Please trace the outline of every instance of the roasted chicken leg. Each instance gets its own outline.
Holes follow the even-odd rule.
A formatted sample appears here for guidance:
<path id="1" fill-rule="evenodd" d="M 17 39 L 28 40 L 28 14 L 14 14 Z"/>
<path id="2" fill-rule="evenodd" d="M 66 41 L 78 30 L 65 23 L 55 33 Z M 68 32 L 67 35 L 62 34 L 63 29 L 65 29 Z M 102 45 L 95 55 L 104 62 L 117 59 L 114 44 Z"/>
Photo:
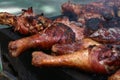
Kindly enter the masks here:
<path id="1" fill-rule="evenodd" d="M 21 53 L 27 49 L 31 48 L 35 48 L 37 47 L 41 49 L 51 49 L 52 45 L 56 44 L 57 43 L 63 44 L 66 43 L 70 43 L 75 41 L 75 33 L 67 26 L 63 24 L 59 23 L 56 23 L 54 24 L 50 27 L 47 28 L 43 31 L 37 34 L 33 35 L 29 37 L 24 38 L 14 41 L 12 41 L 10 42 L 8 48 L 9 46 L 9 52 L 10 52 L 12 56 L 17 57 Z"/>
<path id="2" fill-rule="evenodd" d="M 89 72 L 91 72 L 103 74 L 109 74 L 114 72 L 117 70 L 119 71 L 109 78 L 109 80 L 114 79 L 114 78 L 117 80 L 119 78 L 120 60 L 120 49 L 119 45 L 113 45 L 116 44 L 120 44 L 120 27 L 119 29 L 120 21 L 120 17 L 119 13 L 120 5 L 119 7 L 120 1 L 120 0 L 98 0 L 100 1 L 90 3 L 88 4 L 76 4 L 69 2 L 64 3 L 62 6 L 62 13 L 69 17 L 58 17 L 57 19 L 53 20 L 47 18 L 42 14 L 38 15 L 34 13 L 33 12 L 32 8 L 28 8 L 28 10 L 26 10 L 22 9 L 23 13 L 19 15 L 13 15 L 9 13 L 5 12 L 1 12 L 0 15 L 0 24 L 4 24 L 6 25 L 13 26 L 14 30 L 26 35 L 32 35 L 32 36 L 13 41 L 10 42 L 8 46 L 10 54 L 14 57 L 18 57 L 21 53 L 30 48 L 39 48 L 43 51 L 37 51 L 32 53 L 32 63 L 33 65 L 38 67 L 45 66 L 57 66 L 72 67 L 80 69 Z M 52 49 L 51 53 L 53 53 L 56 55 L 50 55 L 46 54 L 43 49 L 47 50 L 48 49 Z M 75 21 L 70 21 L 73 20 Z"/>
<path id="3" fill-rule="evenodd" d="M 114 48 L 109 48 L 106 46 L 93 46 L 89 47 L 89 48 L 74 52 L 73 54 L 69 54 L 57 56 L 52 56 L 39 51 L 33 52 L 32 57 L 33 57 L 32 60 L 32 64 L 37 67 L 46 66 L 57 66 L 72 67 L 84 70 L 85 71 L 99 73 L 104 74 L 108 74 L 114 71 L 119 68 L 120 64 L 120 51 Z"/>

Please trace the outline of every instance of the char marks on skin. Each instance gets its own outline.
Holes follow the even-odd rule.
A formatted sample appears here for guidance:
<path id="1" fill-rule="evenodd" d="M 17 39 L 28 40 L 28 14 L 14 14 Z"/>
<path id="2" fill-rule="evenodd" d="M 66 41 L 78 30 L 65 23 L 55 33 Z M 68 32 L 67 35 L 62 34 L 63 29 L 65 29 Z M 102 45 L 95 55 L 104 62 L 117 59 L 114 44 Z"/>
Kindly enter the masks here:
<path id="1" fill-rule="evenodd" d="M 50 26 L 52 22 L 52 20 L 46 17 L 43 17 L 45 16 L 41 13 L 42 14 L 35 14 L 32 9 L 32 7 L 28 8 L 27 10 L 23 9 L 22 11 L 24 11 L 22 13 L 18 15 L 14 15 L 6 12 L 0 12 L 0 24 L 12 26 L 14 29 L 14 31 L 16 31 L 24 35 L 31 35 L 39 32 L 45 29 L 45 28 Z"/>
<path id="2" fill-rule="evenodd" d="M 60 55 L 71 54 L 75 52 L 80 50 L 90 48 L 88 47 L 93 46 L 97 45 L 95 46 L 101 45 L 101 44 L 89 38 L 86 38 L 80 41 L 77 41 L 73 43 L 63 44 L 56 44 L 52 46 L 52 50 L 54 53 L 54 55 Z"/>
<path id="3" fill-rule="evenodd" d="M 23 13 L 17 16 L 9 14 L 10 13 L 0 13 L 0 24 L 6 24 L 12 26 L 14 26 L 15 30 L 15 31 L 19 31 L 22 34 L 27 35 L 29 34 L 33 36 L 26 37 L 18 40 L 12 41 L 9 44 L 9 51 L 13 57 L 17 57 L 18 56 L 24 51 L 30 48 L 40 48 L 40 50 L 51 50 L 56 54 L 54 55 L 48 55 L 42 51 L 38 52 L 33 52 L 32 57 L 33 55 L 32 63 L 33 65 L 38 67 L 45 66 L 61 66 L 78 68 L 86 71 L 91 72 L 103 74 L 109 74 L 115 71 L 119 68 L 120 64 L 120 48 L 113 44 L 120 44 L 120 10 L 119 12 L 120 6 L 120 0 L 98 0 L 100 1 L 90 3 L 88 4 L 77 4 L 69 2 L 64 3 L 61 7 L 62 7 L 62 11 L 63 15 L 68 17 L 58 17 L 57 19 L 53 20 L 47 18 L 42 14 L 37 15 L 33 12 L 32 8 L 28 8 L 28 10 L 22 9 Z M 112 47 L 108 46 L 108 43 L 110 46 L 110 43 Z"/>
<path id="4" fill-rule="evenodd" d="M 34 13 L 33 12 L 32 7 L 30 8 L 28 8 L 28 10 L 23 9 L 22 11 L 24 12 L 20 15 L 16 17 L 15 18 L 15 24 L 12 26 L 15 26 L 15 31 L 18 31 L 23 34 L 33 34 L 37 33 L 41 31 L 47 27 L 49 27 L 52 22 L 53 21 L 45 17 L 43 17 L 43 14 L 37 15 Z"/>
<path id="5" fill-rule="evenodd" d="M 56 56 L 49 55 L 43 52 L 38 52 L 40 51 L 34 52 L 32 54 L 32 64 L 38 67 L 45 66 L 57 66 L 72 67 L 81 69 L 85 71 L 97 73 L 104 74 L 109 74 L 114 71 L 117 71 L 115 70 L 119 67 L 120 63 L 120 61 L 117 57 L 113 57 L 117 60 L 118 60 L 118 64 L 115 63 L 114 60 L 111 59 L 114 54 L 118 54 L 119 56 L 120 52 L 120 51 L 115 50 L 111 50 L 111 49 L 103 45 L 98 45 L 100 46 L 92 46 L 86 49 L 84 49 L 77 51 L 73 52 L 73 54 L 69 54 Z M 107 62 L 111 61 L 109 62 L 113 64 L 112 65 L 108 65 L 110 64 L 105 62 L 109 61 Z M 100 59 L 101 57 L 105 57 L 101 59 Z"/>
<path id="6" fill-rule="evenodd" d="M 119 0 L 100 0 L 95 2 L 92 2 L 88 4 L 76 4 L 76 3 L 73 3 L 69 1 L 69 2 L 64 3 L 61 7 L 62 8 L 62 12 L 64 15 L 68 16 L 70 19 L 71 17 L 76 19 L 76 21 L 82 22 L 81 23 L 85 24 L 86 23 L 86 20 L 91 19 L 91 18 L 99 18 L 99 19 L 103 19 L 104 20 L 104 19 L 111 19 L 112 17 L 119 17 L 120 16 L 120 10 L 119 9 L 120 9 L 119 3 L 120 3 L 120 1 Z M 106 14 L 108 15 L 106 16 Z M 104 16 L 104 19 L 103 19 Z M 74 16 L 75 15 L 75 16 Z M 73 17 L 72 16 L 73 16 Z M 108 18 L 109 17 L 109 18 Z"/>
<path id="7" fill-rule="evenodd" d="M 109 6 L 108 8 L 104 6 L 104 4 L 102 2 L 98 3 L 100 2 L 95 2 L 88 4 L 85 5 L 81 4 L 76 4 L 69 2 L 67 2 L 62 5 L 62 10 L 63 14 L 69 17 L 69 15 L 70 14 L 74 14 L 71 16 L 76 15 L 76 17 L 73 17 L 77 19 L 77 21 L 79 21 L 83 23 L 85 23 L 85 20 L 92 18 L 100 18 L 101 19 L 102 18 L 101 14 L 103 13 L 101 12 L 106 12 L 112 14 L 110 15 L 114 15 L 114 13 L 112 9 L 109 9 Z M 68 14 L 66 13 L 70 13 Z"/>
<path id="8" fill-rule="evenodd" d="M 108 43 L 111 44 L 109 43 L 116 44 L 120 44 L 120 28 L 113 28 L 105 29 L 107 28 L 102 28 L 98 30 L 91 35 L 90 34 L 90 38 L 91 38 L 96 41 L 103 43 Z"/>
<path id="9" fill-rule="evenodd" d="M 119 60 L 120 62 L 119 56 L 120 58 L 120 52 L 118 48 L 118 46 L 110 47 L 106 46 L 108 45 L 104 45 L 102 46 L 98 46 L 98 48 L 94 47 L 96 48 L 93 48 L 91 52 L 93 53 L 91 53 L 92 55 L 91 60 L 94 60 L 91 62 L 98 62 L 100 63 L 99 64 L 103 65 L 108 73 L 112 73 L 116 71 L 118 68 L 119 70 L 119 64 L 120 66 Z M 98 70 L 99 70 L 102 69 L 101 67 L 99 65 L 99 67 L 98 66 L 93 66 L 94 68 L 95 69 L 99 72 Z M 94 63 L 92 63 L 94 64 L 96 64 Z M 96 63 L 97 65 L 98 63 Z M 99 69 L 97 68 L 100 68 L 101 68 Z"/>
<path id="10" fill-rule="evenodd" d="M 75 42 L 75 34 L 72 30 L 72 29 L 61 23 L 53 23 L 55 24 L 51 25 L 52 26 L 45 29 L 45 30 L 40 33 L 38 33 L 34 35 L 20 39 L 13 41 L 12 40 L 9 44 L 9 50 L 12 56 L 16 57 L 20 55 L 21 53 L 22 52 L 28 49 L 33 48 L 47 49 L 51 49 L 52 46 L 57 43 L 62 44 Z M 22 42 L 24 43 L 21 43 Z"/>
<path id="11" fill-rule="evenodd" d="M 62 16 L 64 17 L 60 17 L 54 20 L 54 23 L 61 23 L 68 26 L 69 27 L 70 27 L 75 34 L 75 37 L 76 41 L 82 40 L 85 36 L 84 35 L 85 27 L 82 23 L 74 21 L 71 21 L 67 18 L 69 17 Z"/>

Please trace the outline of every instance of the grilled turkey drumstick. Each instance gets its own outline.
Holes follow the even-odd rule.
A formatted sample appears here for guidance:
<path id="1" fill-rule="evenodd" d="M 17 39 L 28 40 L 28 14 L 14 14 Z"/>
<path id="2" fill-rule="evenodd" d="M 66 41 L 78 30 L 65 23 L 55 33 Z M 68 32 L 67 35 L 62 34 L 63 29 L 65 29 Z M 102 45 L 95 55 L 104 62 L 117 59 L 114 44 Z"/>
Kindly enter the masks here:
<path id="1" fill-rule="evenodd" d="M 57 43 L 62 43 L 60 44 L 65 43 L 70 43 L 75 41 L 75 34 L 72 30 L 72 29 L 63 24 L 59 23 L 56 23 L 54 24 L 50 27 L 46 28 L 45 30 L 40 33 L 33 35 L 29 37 L 23 38 L 15 41 L 11 41 L 9 44 L 9 52 L 10 52 L 12 56 L 17 57 L 15 56 L 21 55 L 19 54 L 27 49 L 31 48 L 35 48 L 37 47 L 43 49 L 51 49 L 52 45 L 56 44 Z"/>
<path id="2" fill-rule="evenodd" d="M 28 10 L 23 9 L 23 11 L 22 9 L 23 13 L 17 16 L 15 15 L 9 14 L 11 13 L 4 12 L 0 12 L 0 24 L 3 24 L 13 26 L 15 31 L 17 31 L 21 33 L 21 34 L 25 34 L 25 35 L 29 34 L 33 34 L 37 33 L 42 30 L 45 29 L 45 28 L 50 26 L 52 22 L 52 20 L 50 20 L 50 19 L 43 16 L 43 14 L 37 15 L 34 13 L 33 12 L 32 7 L 31 7 L 29 8 L 28 9 Z"/>
<path id="3" fill-rule="evenodd" d="M 74 52 L 73 54 L 69 54 L 57 56 L 52 56 L 39 51 L 33 52 L 32 57 L 33 57 L 32 60 L 32 64 L 37 67 L 46 66 L 61 66 L 68 67 L 72 67 L 76 68 L 75 67 L 89 72 L 93 72 L 98 73 L 107 74 L 111 73 L 111 72 L 116 70 L 120 65 L 120 51 L 116 49 L 112 49 L 105 46 L 93 46 L 89 47 L 89 48 Z"/>

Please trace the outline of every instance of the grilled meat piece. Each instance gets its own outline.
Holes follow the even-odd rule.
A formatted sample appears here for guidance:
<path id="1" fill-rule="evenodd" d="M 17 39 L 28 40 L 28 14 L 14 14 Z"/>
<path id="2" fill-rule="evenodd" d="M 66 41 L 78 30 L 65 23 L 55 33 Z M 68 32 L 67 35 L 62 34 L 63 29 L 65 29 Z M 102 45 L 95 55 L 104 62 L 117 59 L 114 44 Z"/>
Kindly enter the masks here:
<path id="1" fill-rule="evenodd" d="M 90 4 L 78 4 L 70 2 L 70 1 L 65 3 L 61 6 L 62 10 L 62 13 L 70 18 L 72 18 L 74 20 L 79 21 L 85 23 L 87 19 L 95 18 L 99 18 L 101 19 L 103 18 L 108 19 L 112 18 L 112 16 L 118 17 L 119 15 L 120 17 L 120 7 L 119 3 L 120 5 L 120 0 L 97 0 L 99 1 L 88 3 Z"/>
<path id="2" fill-rule="evenodd" d="M 89 38 L 87 38 L 83 39 L 83 40 L 72 43 L 64 44 L 56 44 L 52 46 L 52 50 L 54 53 L 52 54 L 56 55 L 60 55 L 66 54 L 70 53 L 68 54 L 73 53 L 80 50 L 85 49 L 91 46 L 100 45 L 101 45 L 101 44 Z"/>
<path id="3" fill-rule="evenodd" d="M 114 16 L 114 12 L 113 9 L 109 8 L 111 7 L 106 7 L 103 2 L 95 2 L 84 5 L 82 4 L 77 4 L 69 2 L 67 2 L 63 4 L 61 8 L 62 8 L 62 13 L 65 15 L 69 16 L 71 19 L 71 17 L 76 19 L 73 20 L 81 21 L 79 22 L 85 23 L 86 20 L 92 18 L 100 18 L 101 19 L 102 18 L 102 14 L 107 13 L 112 14 L 110 15 Z"/>
<path id="4" fill-rule="evenodd" d="M 97 18 L 92 18 L 87 20 L 86 23 L 86 28 L 84 32 L 85 34 L 85 36 L 89 37 L 96 41 L 103 43 L 108 43 L 112 44 L 110 43 L 115 44 L 120 44 L 119 39 L 120 41 L 120 17 L 113 17 L 110 19 L 111 18 L 104 20 Z"/>
<path id="5" fill-rule="evenodd" d="M 63 24 L 59 23 L 54 23 L 54 24 L 47 28 L 43 31 L 37 34 L 33 35 L 29 37 L 23 38 L 15 41 L 11 41 L 9 44 L 9 52 L 10 52 L 12 56 L 16 57 L 21 54 L 21 53 L 27 49 L 31 48 L 35 48 L 37 47 L 41 49 L 51 49 L 52 45 L 56 44 L 57 43 L 63 44 L 68 43 L 74 42 L 75 40 L 75 34 L 70 28 Z"/>
<path id="6" fill-rule="evenodd" d="M 0 24 L 3 24 L 12 26 L 16 29 L 13 30 L 20 32 L 22 34 L 26 34 L 24 35 L 39 33 L 37 32 L 41 31 L 47 27 L 49 27 L 51 25 L 52 21 L 51 19 L 50 21 L 50 19 L 43 16 L 43 14 L 37 15 L 34 13 L 33 12 L 32 7 L 28 8 L 28 10 L 23 9 L 23 11 L 22 9 L 23 13 L 17 16 L 15 15 L 9 14 L 11 13 L 1 12 L 0 15 Z"/>
<path id="7" fill-rule="evenodd" d="M 74 52 L 73 54 L 69 54 L 57 56 L 53 56 L 46 54 L 43 52 L 38 52 L 40 51 L 33 52 L 32 57 L 33 57 L 32 60 L 32 64 L 37 67 L 46 66 L 57 66 L 72 67 L 76 68 L 81 69 L 88 72 L 92 72 L 104 74 L 108 74 L 114 71 L 119 68 L 120 64 L 120 51 L 116 49 L 111 48 L 107 48 L 109 47 L 102 45 L 104 46 L 99 45 L 101 46 L 95 46 L 89 47 L 89 48 Z"/>
<path id="8" fill-rule="evenodd" d="M 119 3 L 120 5 L 120 0 L 98 0 L 98 2 L 100 2 L 109 7 L 111 7 L 115 6 L 119 8 L 120 7 Z"/>
<path id="9" fill-rule="evenodd" d="M 66 25 L 72 29 L 75 34 L 76 41 L 77 41 L 81 40 L 86 36 L 84 35 L 85 27 L 82 23 L 73 21 L 70 21 L 68 17 L 62 16 L 64 17 L 58 17 L 58 18 L 54 20 L 54 23 L 58 22 L 56 23 L 61 23 Z"/>
<path id="10" fill-rule="evenodd" d="M 6 25 L 13 26 L 14 24 L 14 18 L 15 16 L 9 13 L 5 12 L 1 12 L 0 15 L 0 24 L 5 24 Z"/>
<path id="11" fill-rule="evenodd" d="M 76 40 L 81 40 L 84 36 L 84 27 L 83 29 L 84 25 L 81 25 L 83 24 L 78 22 L 72 21 L 68 21 L 70 20 L 66 17 L 61 17 L 60 19 L 60 17 L 56 19 L 53 21 L 51 19 L 44 17 L 44 15 L 43 14 L 37 15 L 34 13 L 33 12 L 32 8 L 28 8 L 28 10 L 23 10 L 25 9 L 21 10 L 24 12 L 20 15 L 18 16 L 13 15 L 9 13 L 3 12 L 0 13 L 0 24 L 6 24 L 12 26 L 14 26 L 15 29 L 14 30 L 19 32 L 23 34 L 34 34 L 39 32 L 43 30 L 47 27 L 50 27 L 52 24 L 57 23 L 61 23 L 67 25 L 69 27 L 75 32 L 76 36 Z"/>
<path id="12" fill-rule="evenodd" d="M 113 27 L 115 28 L 103 28 L 99 29 L 91 35 L 90 34 L 90 38 L 91 38 L 96 41 L 103 43 L 116 44 L 120 44 L 120 28 Z"/>
<path id="13" fill-rule="evenodd" d="M 86 26 L 84 30 L 84 36 L 87 36 L 88 37 L 92 34 L 99 29 L 104 27 L 103 22 L 106 22 L 101 19 L 97 18 L 92 18 L 87 20 L 86 21 L 85 26 Z"/>
<path id="14" fill-rule="evenodd" d="M 117 70 L 119 71 L 115 71 L 117 72 L 115 73 L 108 78 L 108 80 L 120 80 L 120 70 Z"/>

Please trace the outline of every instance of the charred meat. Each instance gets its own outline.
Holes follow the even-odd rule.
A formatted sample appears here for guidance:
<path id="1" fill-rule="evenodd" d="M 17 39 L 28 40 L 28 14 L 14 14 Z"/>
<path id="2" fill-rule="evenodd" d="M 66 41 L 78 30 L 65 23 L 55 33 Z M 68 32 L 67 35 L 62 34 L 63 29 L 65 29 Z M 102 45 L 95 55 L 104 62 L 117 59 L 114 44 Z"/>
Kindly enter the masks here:
<path id="1" fill-rule="evenodd" d="M 84 35 L 85 27 L 82 23 L 74 21 L 70 21 L 68 17 L 62 16 L 64 17 L 60 17 L 54 20 L 54 23 L 58 22 L 56 23 L 61 23 L 66 25 L 71 28 L 74 33 L 75 33 L 75 37 L 76 41 L 77 41 L 81 40 L 86 36 Z"/>
<path id="2" fill-rule="evenodd" d="M 50 21 L 50 19 L 43 16 L 43 14 L 37 15 L 34 13 L 33 12 L 32 7 L 31 7 L 29 8 L 28 9 L 28 10 L 23 9 L 23 11 L 22 9 L 23 13 L 17 16 L 15 15 L 13 15 L 9 13 L 5 12 L 1 12 L 0 15 L 0 24 L 3 24 L 13 26 L 14 30 L 20 32 L 20 33 L 25 35 L 39 33 L 37 32 L 41 31 L 47 27 L 49 27 L 51 25 L 52 21 L 51 19 Z"/>
<path id="3" fill-rule="evenodd" d="M 78 41 L 73 43 L 61 44 L 56 44 L 52 46 L 52 50 L 54 53 L 54 55 L 58 55 L 71 54 L 75 52 L 80 50 L 89 48 L 89 47 L 97 45 L 101 45 L 101 44 L 89 38 L 86 38 L 81 41 Z"/>
<path id="4" fill-rule="evenodd" d="M 112 48 L 108 48 L 107 46 L 104 45 L 104 46 L 99 45 L 101 46 L 95 46 L 89 47 L 89 48 L 74 52 L 73 54 L 69 54 L 57 56 L 52 56 L 47 54 L 43 52 L 38 52 L 40 51 L 33 52 L 32 57 L 33 57 L 32 60 L 32 64 L 37 67 L 46 66 L 57 66 L 72 67 L 81 69 L 85 71 L 98 73 L 105 74 L 109 74 L 115 71 L 119 68 L 120 64 L 120 58 L 119 60 L 120 55 L 120 51 L 116 49 Z"/>
<path id="5" fill-rule="evenodd" d="M 96 41 L 103 43 L 114 44 L 120 44 L 120 28 L 113 28 L 105 29 L 107 28 L 102 28 L 98 30 L 91 35 L 90 34 L 90 38 L 91 38 Z"/>
<path id="6" fill-rule="evenodd" d="M 9 52 L 10 52 L 12 56 L 16 57 L 22 53 L 24 51 L 30 48 L 35 48 L 37 47 L 41 49 L 51 49 L 52 45 L 56 44 L 57 43 L 63 44 L 66 43 L 70 43 L 75 41 L 75 34 L 70 28 L 65 25 L 60 23 L 56 23 L 56 24 L 51 25 L 51 27 L 46 28 L 43 32 L 27 37 L 14 41 L 11 41 L 9 44 Z"/>
<path id="7" fill-rule="evenodd" d="M 120 0 L 97 0 L 99 1 L 88 3 L 90 4 L 78 4 L 70 2 L 70 1 L 63 4 L 61 8 L 62 8 L 62 13 L 70 18 L 72 18 L 72 20 L 81 21 L 79 22 L 86 23 L 84 22 L 88 19 L 95 18 L 100 18 L 100 19 L 104 16 L 108 19 L 111 17 L 113 16 L 118 17 L 120 14 L 119 15 L 120 10 L 119 10 L 120 8 L 119 3 L 120 5 Z M 107 13 L 108 14 L 110 15 L 108 16 L 109 15 L 105 16 Z M 106 17 L 110 17 L 108 18 Z"/>

